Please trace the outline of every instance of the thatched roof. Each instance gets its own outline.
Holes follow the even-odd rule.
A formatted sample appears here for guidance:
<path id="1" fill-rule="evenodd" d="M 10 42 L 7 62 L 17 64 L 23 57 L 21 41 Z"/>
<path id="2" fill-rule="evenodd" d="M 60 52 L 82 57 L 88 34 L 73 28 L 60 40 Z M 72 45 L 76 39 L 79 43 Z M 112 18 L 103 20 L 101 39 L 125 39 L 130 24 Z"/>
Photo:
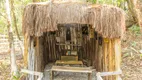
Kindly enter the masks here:
<path id="1" fill-rule="evenodd" d="M 32 36 L 40 36 L 44 33 L 42 32 L 55 31 L 57 30 L 57 24 L 64 24 L 73 23 L 84 24 L 88 24 L 92 25 L 95 30 L 96 31 L 101 34 L 102 34 L 103 37 L 114 38 L 120 38 L 125 30 L 125 19 L 123 10 L 122 10 L 119 8 L 113 6 L 103 5 L 90 5 L 85 3 L 71 2 L 64 2 L 62 3 L 54 2 L 53 3 L 49 2 L 47 3 L 35 3 L 27 5 L 24 10 L 23 21 L 23 30 L 24 34 L 27 33 Z"/>

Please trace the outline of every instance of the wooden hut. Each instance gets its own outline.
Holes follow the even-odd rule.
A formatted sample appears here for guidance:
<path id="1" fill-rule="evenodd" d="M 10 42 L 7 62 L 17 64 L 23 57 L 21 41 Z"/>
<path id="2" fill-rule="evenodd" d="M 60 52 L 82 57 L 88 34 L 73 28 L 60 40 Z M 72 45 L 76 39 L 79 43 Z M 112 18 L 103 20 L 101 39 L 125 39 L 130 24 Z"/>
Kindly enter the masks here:
<path id="1" fill-rule="evenodd" d="M 24 53 L 25 67 L 29 69 L 29 70 L 38 71 L 43 71 L 46 65 L 51 62 L 55 62 L 55 61 L 60 59 L 62 55 L 66 55 L 66 50 L 68 49 L 77 51 L 79 60 L 86 61 L 87 66 L 91 66 L 99 72 L 103 72 L 116 71 L 120 69 L 121 55 L 121 37 L 123 36 L 125 29 L 125 19 L 123 10 L 119 8 L 113 6 L 107 5 L 93 5 L 85 3 L 75 2 L 59 2 L 53 1 L 55 2 L 39 3 L 35 3 L 27 5 L 24 10 L 23 21 L 23 27 L 22 25 L 24 36 L 24 49 L 25 47 Z M 105 80 L 114 80 L 117 78 L 114 76 L 104 77 Z"/>

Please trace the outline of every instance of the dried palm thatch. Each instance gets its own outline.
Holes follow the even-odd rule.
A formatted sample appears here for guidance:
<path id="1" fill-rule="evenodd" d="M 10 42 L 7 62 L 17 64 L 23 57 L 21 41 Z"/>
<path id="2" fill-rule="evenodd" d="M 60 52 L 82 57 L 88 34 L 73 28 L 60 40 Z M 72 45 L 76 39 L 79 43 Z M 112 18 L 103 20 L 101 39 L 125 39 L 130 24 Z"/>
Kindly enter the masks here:
<path id="1" fill-rule="evenodd" d="M 125 29 L 125 23 L 124 12 L 120 9 L 116 7 L 105 5 L 93 6 L 85 3 L 69 2 L 60 3 L 56 2 L 53 3 L 51 2 L 43 4 L 36 3 L 27 5 L 25 8 L 23 18 L 23 32 L 26 33 L 27 33 L 32 36 L 40 36 L 44 33 L 42 32 L 55 31 L 57 30 L 57 24 L 66 24 L 70 23 L 85 24 L 89 24 L 93 26 L 98 33 L 102 34 L 103 37 L 114 38 L 114 37 L 116 38 L 121 37 Z"/>
<path id="2" fill-rule="evenodd" d="M 92 24 L 96 31 L 101 34 L 106 38 L 106 37 L 113 38 L 117 38 L 122 36 L 125 30 L 125 17 L 124 12 L 120 9 L 116 7 L 112 6 L 104 5 L 102 6 L 98 5 L 100 6 L 95 6 L 91 7 L 89 19 L 90 24 Z"/>

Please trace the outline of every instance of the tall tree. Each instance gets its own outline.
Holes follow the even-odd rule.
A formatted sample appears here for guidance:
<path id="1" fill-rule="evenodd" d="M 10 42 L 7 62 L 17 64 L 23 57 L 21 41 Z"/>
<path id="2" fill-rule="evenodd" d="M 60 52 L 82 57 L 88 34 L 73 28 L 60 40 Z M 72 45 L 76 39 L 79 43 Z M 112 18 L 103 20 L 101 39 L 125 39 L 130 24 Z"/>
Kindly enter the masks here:
<path id="1" fill-rule="evenodd" d="M 11 79 L 13 79 L 13 76 L 17 76 L 18 71 L 16 63 L 15 51 L 14 46 L 13 34 L 12 25 L 11 17 L 10 12 L 11 10 L 10 9 L 9 0 L 6 0 L 6 6 L 7 20 L 7 25 L 9 40 L 9 46 L 11 57 L 10 56 L 11 60 L 11 75 L 12 75 Z"/>

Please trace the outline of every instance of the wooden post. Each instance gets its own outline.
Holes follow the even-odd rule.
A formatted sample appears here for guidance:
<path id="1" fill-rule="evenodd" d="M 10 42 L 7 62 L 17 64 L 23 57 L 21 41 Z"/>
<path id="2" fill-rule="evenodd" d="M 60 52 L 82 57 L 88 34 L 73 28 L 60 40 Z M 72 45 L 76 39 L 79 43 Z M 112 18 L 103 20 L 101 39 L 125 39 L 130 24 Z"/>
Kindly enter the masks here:
<path id="1" fill-rule="evenodd" d="M 51 70 L 50 75 L 50 80 L 54 80 L 54 71 Z"/>
<path id="2" fill-rule="evenodd" d="M 120 67 L 121 57 L 121 40 L 119 39 L 104 39 L 103 42 L 103 57 L 102 55 L 103 63 L 102 61 L 103 65 L 102 72 L 107 72 L 116 71 L 120 71 Z M 102 79 L 106 80 L 117 80 L 121 77 L 117 75 L 118 76 L 107 76 Z M 99 62 L 100 64 L 100 59 Z M 100 54 L 99 56 L 101 56 Z"/>
<path id="3" fill-rule="evenodd" d="M 28 55 L 29 45 L 30 47 L 29 42 L 29 37 L 26 33 L 24 36 L 24 67 L 27 68 L 28 66 Z"/>
<path id="4" fill-rule="evenodd" d="M 98 65 L 97 67 L 98 63 L 98 45 L 99 47 L 98 40 L 98 36 L 96 36 L 97 38 L 96 42 L 94 43 L 96 43 L 95 48 L 96 48 L 95 53 L 95 67 L 98 72 Z"/>
<path id="5" fill-rule="evenodd" d="M 108 71 L 113 71 L 112 68 L 113 67 L 112 62 L 112 50 L 113 52 L 112 47 L 112 39 L 111 41 L 110 39 L 108 45 L 109 45 L 108 49 L 109 47 L 108 52 L 109 56 L 108 57 Z M 112 76 L 109 76 L 109 80 L 112 80 Z"/>
<path id="6" fill-rule="evenodd" d="M 35 55 L 34 42 L 34 38 L 32 36 L 30 39 L 30 43 L 28 55 L 28 70 L 34 71 L 35 67 L 34 66 L 35 61 L 34 63 L 35 59 Z M 34 75 L 29 75 L 28 78 L 29 76 L 29 80 L 34 80 Z"/>
<path id="7" fill-rule="evenodd" d="M 121 61 L 121 40 L 119 39 L 115 39 L 115 70 L 118 71 L 122 69 L 120 69 Z M 118 74 L 116 77 L 116 80 L 118 80 L 120 77 Z"/>
<path id="8" fill-rule="evenodd" d="M 90 73 L 88 73 L 88 80 L 92 80 L 92 74 Z"/>
<path id="9" fill-rule="evenodd" d="M 43 46 L 42 41 L 43 41 L 42 37 L 38 37 L 34 38 L 36 39 L 36 45 L 35 58 L 35 71 L 37 71 L 40 72 L 38 71 L 42 72 L 44 68 L 44 64 L 43 55 Z"/>
<path id="10" fill-rule="evenodd" d="M 102 69 L 102 46 L 99 45 L 98 49 L 99 49 L 97 54 L 98 54 L 99 59 L 98 57 L 98 63 L 97 68 L 98 66 L 98 71 L 100 71 L 101 73 Z"/>

